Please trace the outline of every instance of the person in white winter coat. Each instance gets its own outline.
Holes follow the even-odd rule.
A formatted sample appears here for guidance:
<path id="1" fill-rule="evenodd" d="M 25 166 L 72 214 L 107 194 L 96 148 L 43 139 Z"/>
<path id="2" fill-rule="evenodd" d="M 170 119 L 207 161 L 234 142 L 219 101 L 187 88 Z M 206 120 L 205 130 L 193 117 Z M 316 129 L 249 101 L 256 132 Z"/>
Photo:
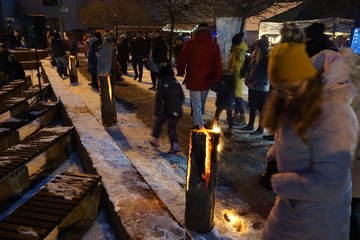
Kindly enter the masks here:
<path id="1" fill-rule="evenodd" d="M 271 176 L 271 186 L 277 197 L 263 230 L 262 240 L 286 240 L 290 239 L 317 240 L 345 240 L 349 238 L 349 232 L 352 190 L 351 179 L 351 171 L 358 134 L 358 120 L 351 106 L 351 102 L 354 94 L 354 89 L 350 81 L 349 70 L 339 52 L 325 50 L 314 56 L 311 62 L 306 53 L 302 35 L 296 25 L 289 27 L 285 24 L 285 31 L 281 32 L 282 37 L 294 37 L 294 41 L 282 42 L 271 51 L 269 59 L 269 79 L 274 89 L 264 115 L 264 126 L 275 133 L 275 143 L 267 154 L 267 161 L 276 161 L 278 172 Z"/>

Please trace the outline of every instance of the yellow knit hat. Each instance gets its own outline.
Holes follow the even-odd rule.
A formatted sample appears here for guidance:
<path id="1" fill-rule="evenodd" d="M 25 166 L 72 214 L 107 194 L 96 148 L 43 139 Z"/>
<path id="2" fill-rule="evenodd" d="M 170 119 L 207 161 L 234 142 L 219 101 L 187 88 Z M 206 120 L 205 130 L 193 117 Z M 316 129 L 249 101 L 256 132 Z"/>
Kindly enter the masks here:
<path id="1" fill-rule="evenodd" d="M 316 75 L 316 70 L 312 64 L 310 59 L 305 51 L 305 44 L 301 43 L 285 42 L 287 43 L 280 43 L 272 49 L 269 56 L 268 73 L 269 78 L 270 82 L 273 86 L 280 86 L 285 87 L 293 85 L 293 84 L 310 78 Z"/>

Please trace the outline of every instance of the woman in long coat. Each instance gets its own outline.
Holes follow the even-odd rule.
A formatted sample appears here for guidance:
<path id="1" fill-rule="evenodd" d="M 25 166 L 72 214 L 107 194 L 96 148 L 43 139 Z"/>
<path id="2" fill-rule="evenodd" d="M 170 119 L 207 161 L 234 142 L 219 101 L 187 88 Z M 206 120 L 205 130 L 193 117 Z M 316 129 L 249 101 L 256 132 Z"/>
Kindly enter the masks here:
<path id="1" fill-rule="evenodd" d="M 358 121 L 351 105 L 354 90 L 349 77 L 349 70 L 343 60 L 341 54 L 330 50 L 326 50 L 313 57 L 313 64 L 306 54 L 300 30 L 294 25 L 285 24 L 281 33 L 282 37 L 294 37 L 294 41 L 282 42 L 271 51 L 269 61 L 269 79 L 275 91 L 271 96 L 268 107 L 264 116 L 264 126 L 275 133 L 275 143 L 268 153 L 267 161 L 276 160 L 278 172 L 271 177 L 271 185 L 277 197 L 263 230 L 262 240 L 305 239 L 310 240 L 339 240 L 348 239 L 351 204 L 351 170 L 358 133 Z"/>

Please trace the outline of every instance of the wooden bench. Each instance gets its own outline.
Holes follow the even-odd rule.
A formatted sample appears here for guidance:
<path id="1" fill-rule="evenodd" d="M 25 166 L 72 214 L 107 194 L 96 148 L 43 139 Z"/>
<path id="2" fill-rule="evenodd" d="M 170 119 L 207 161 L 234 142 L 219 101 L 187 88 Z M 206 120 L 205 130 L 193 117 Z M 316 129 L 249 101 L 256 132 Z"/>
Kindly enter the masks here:
<path id="1" fill-rule="evenodd" d="M 101 190 L 100 176 L 87 174 L 65 172 L 55 177 L 45 186 L 31 198 L 5 218 L 0 223 L 0 239 L 9 240 L 22 239 L 26 240 L 55 239 L 80 239 L 82 234 L 88 229 L 91 224 L 97 217 Z"/>
<path id="2" fill-rule="evenodd" d="M 32 85 L 31 76 L 26 76 L 25 79 L 20 79 L 12 81 L 0 87 L 0 101 L 4 101 L 5 99 L 10 98 L 19 94 L 23 91 L 27 89 Z"/>
<path id="3" fill-rule="evenodd" d="M 28 89 L 22 92 L 16 96 L 3 100 L 1 105 L 0 106 L 0 122 L 2 122 L 25 111 L 32 102 L 35 102 L 34 98 L 36 98 L 39 94 L 39 88 L 37 85 L 33 85 Z M 48 84 L 43 84 L 42 87 L 42 92 L 45 96 L 50 88 L 50 85 Z"/>
<path id="4" fill-rule="evenodd" d="M 56 113 L 57 107 L 57 102 L 40 102 L 29 108 L 23 112 L 3 122 L 0 122 L 0 152 L 18 143 L 37 131 L 53 122 Z"/>
<path id="5" fill-rule="evenodd" d="M 0 204 L 4 203 L 13 198 L 21 195 L 24 190 L 34 181 L 41 178 L 57 167 L 68 158 L 71 151 L 71 135 L 73 128 L 71 127 L 57 127 L 53 128 L 45 128 L 33 135 L 20 142 L 20 143 L 0 153 L 0 187 L 1 191 L 0 198 Z"/>

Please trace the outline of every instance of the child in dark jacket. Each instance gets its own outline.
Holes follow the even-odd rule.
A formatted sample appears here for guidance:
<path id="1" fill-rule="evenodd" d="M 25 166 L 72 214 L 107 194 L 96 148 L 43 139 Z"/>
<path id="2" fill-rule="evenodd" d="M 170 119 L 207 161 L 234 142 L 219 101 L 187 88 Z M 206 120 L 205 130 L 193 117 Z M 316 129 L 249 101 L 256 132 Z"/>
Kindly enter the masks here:
<path id="1" fill-rule="evenodd" d="M 216 87 L 214 90 L 216 91 L 216 109 L 214 119 L 217 122 L 222 111 L 226 109 L 227 116 L 228 126 L 228 130 L 229 134 L 232 130 L 233 126 L 233 119 L 232 112 L 234 107 L 235 101 L 235 87 L 234 78 L 232 72 L 227 70 L 224 70 L 221 77 L 220 82 Z"/>
<path id="2" fill-rule="evenodd" d="M 174 76 L 174 73 L 170 65 L 162 67 L 159 71 L 159 87 L 156 96 L 155 117 L 156 115 L 155 125 L 153 129 L 152 134 L 149 140 L 150 144 L 155 147 L 159 147 L 159 143 L 158 138 L 160 137 L 161 131 L 162 126 L 167 122 L 167 128 L 169 140 L 171 145 L 170 149 L 168 153 L 175 153 L 180 151 L 180 147 L 176 131 L 176 127 L 179 120 L 183 114 L 182 104 L 184 100 L 184 94 L 181 86 Z"/>

